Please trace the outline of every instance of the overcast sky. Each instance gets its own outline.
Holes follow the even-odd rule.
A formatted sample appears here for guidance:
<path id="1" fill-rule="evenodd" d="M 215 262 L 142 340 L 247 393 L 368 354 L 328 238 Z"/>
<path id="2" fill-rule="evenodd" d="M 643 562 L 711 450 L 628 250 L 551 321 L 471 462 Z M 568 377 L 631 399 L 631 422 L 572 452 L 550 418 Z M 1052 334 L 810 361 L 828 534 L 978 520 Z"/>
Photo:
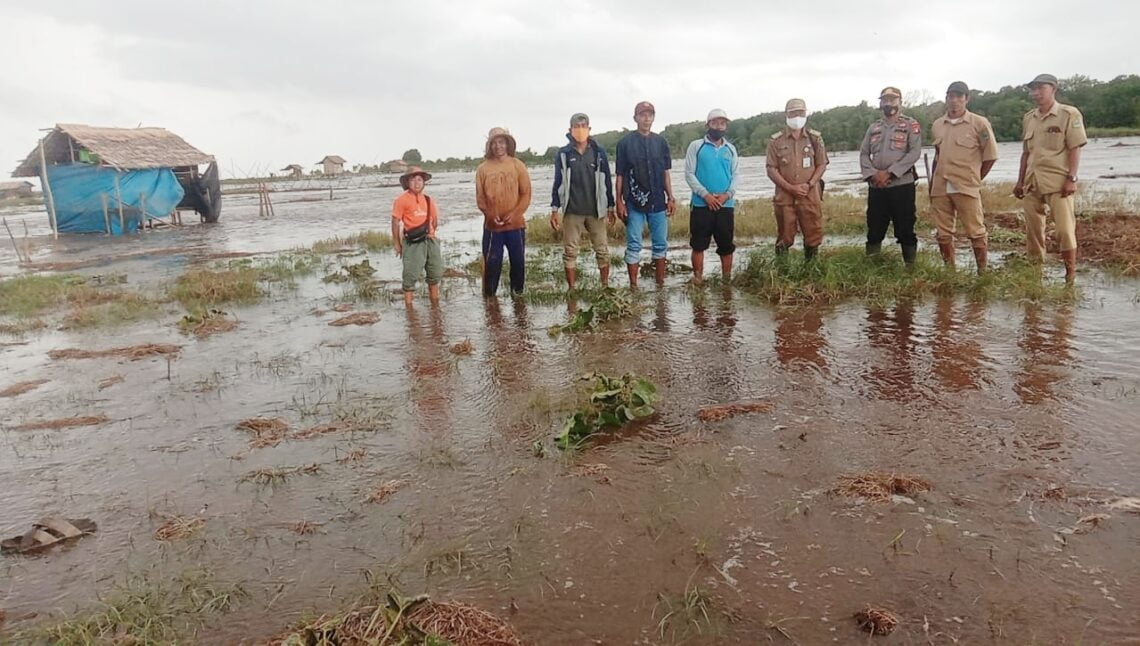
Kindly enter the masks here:
<path id="1" fill-rule="evenodd" d="M 875 100 L 882 85 L 897 85 L 909 96 L 941 97 L 950 81 L 962 79 L 975 88 L 994 89 L 1047 72 L 1063 77 L 1081 73 L 1102 80 L 1140 71 L 1134 27 L 1140 22 L 1140 3 L 1106 3 L 1107 16 L 1093 17 L 1073 1 L 905 3 L 838 0 L 773 3 L 751 0 L 586 2 L 532 0 L 263 2 L 194 2 L 175 5 L 137 0 L 56 0 L 45 5 L 4 3 L 0 11 L 0 59 L 6 62 L 0 81 L 0 156 L 6 176 L 35 145 L 39 128 L 67 122 L 126 127 L 162 125 L 218 159 L 224 175 L 267 172 L 295 162 L 309 168 L 326 154 L 340 154 L 351 164 L 383 162 L 415 146 L 428 158 L 481 154 L 486 130 L 500 124 L 515 133 L 520 147 L 540 150 L 561 142 L 571 112 L 587 111 L 597 131 L 633 126 L 631 108 L 642 98 L 656 103 L 658 125 L 701 119 L 714 106 L 740 117 L 780 109 L 790 96 L 804 97 L 810 110 Z"/>

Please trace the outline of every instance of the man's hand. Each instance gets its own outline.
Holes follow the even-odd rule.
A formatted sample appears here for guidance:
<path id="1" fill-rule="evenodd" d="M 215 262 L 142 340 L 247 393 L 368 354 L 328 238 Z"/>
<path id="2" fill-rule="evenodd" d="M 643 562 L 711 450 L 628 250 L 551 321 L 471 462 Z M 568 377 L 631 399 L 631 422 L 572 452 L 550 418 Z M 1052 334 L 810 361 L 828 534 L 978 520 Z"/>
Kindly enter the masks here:
<path id="1" fill-rule="evenodd" d="M 884 188 L 890 181 L 890 175 L 889 171 L 882 170 L 876 172 L 872 177 L 872 184 L 877 188 Z"/>
<path id="2" fill-rule="evenodd" d="M 616 220 L 616 216 L 614 208 L 609 208 L 606 215 L 607 219 L 607 223 L 611 226 L 615 224 Z"/>
<path id="3" fill-rule="evenodd" d="M 1013 194 L 1016 198 L 1020 199 L 1024 198 L 1025 194 L 1023 183 L 1019 182 L 1015 184 L 1013 190 Z"/>
<path id="4" fill-rule="evenodd" d="M 402 257 L 403 250 L 403 246 L 400 240 L 398 238 L 395 242 L 395 250 L 397 257 Z"/>
<path id="5" fill-rule="evenodd" d="M 792 191 L 795 196 L 799 198 L 805 198 L 809 195 L 810 191 L 810 185 L 806 183 L 798 184 L 792 186 Z"/>
<path id="6" fill-rule="evenodd" d="M 1067 179 L 1066 180 L 1062 187 L 1061 192 L 1062 197 L 1068 197 L 1074 194 L 1077 190 L 1077 183 Z"/>
<path id="7" fill-rule="evenodd" d="M 559 211 L 553 209 L 550 216 L 550 225 L 553 231 L 558 232 L 561 228 L 561 223 L 560 218 Z"/>
<path id="8" fill-rule="evenodd" d="M 667 217 L 672 217 L 674 214 L 676 206 L 675 199 L 671 196 L 667 197 L 666 209 L 666 213 Z"/>
<path id="9" fill-rule="evenodd" d="M 720 210 L 722 208 L 723 204 L 719 194 L 713 194 L 711 193 L 703 198 L 710 210 L 715 212 Z"/>
<path id="10" fill-rule="evenodd" d="M 619 199 L 616 204 L 616 214 L 623 222 L 627 222 L 628 214 L 627 209 L 623 199 Z"/>

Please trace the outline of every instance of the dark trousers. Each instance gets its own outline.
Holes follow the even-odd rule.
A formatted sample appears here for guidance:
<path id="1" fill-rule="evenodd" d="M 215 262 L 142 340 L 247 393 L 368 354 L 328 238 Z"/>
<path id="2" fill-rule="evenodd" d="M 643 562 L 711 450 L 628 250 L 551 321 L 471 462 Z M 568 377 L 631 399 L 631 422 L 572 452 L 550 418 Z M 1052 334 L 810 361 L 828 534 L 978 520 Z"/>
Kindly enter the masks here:
<path id="1" fill-rule="evenodd" d="M 915 203 L 916 183 L 887 188 L 869 187 L 866 217 L 867 223 L 867 242 L 871 244 L 881 244 L 889 226 L 893 226 L 895 237 L 899 245 L 917 245 L 917 238 L 914 231 L 916 220 L 916 207 Z"/>
<path id="2" fill-rule="evenodd" d="M 525 283 L 525 229 L 496 232 L 484 229 L 482 243 L 482 251 L 484 259 L 484 296 L 494 296 L 498 289 L 504 258 L 504 246 L 509 257 L 510 265 L 509 275 L 511 290 L 516 293 L 522 293 Z"/>

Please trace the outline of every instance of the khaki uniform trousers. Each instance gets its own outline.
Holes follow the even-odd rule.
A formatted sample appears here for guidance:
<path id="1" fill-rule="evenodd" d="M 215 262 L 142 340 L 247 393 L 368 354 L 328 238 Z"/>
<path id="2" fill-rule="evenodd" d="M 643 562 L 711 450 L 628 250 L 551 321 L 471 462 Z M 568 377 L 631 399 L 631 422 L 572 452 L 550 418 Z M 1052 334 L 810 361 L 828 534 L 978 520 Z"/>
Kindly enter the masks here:
<path id="1" fill-rule="evenodd" d="M 598 263 L 599 268 L 609 266 L 609 255 L 606 217 L 599 217 L 570 214 L 566 214 L 563 222 L 564 266 L 568 268 L 576 268 L 577 258 L 583 232 L 587 233 Z"/>
<path id="2" fill-rule="evenodd" d="M 937 230 L 936 238 L 939 243 L 953 242 L 956 230 L 956 220 L 961 220 L 962 224 L 967 236 L 973 241 L 985 242 L 987 233 L 984 222 L 984 216 L 980 197 L 975 197 L 960 193 L 955 193 L 931 197 L 932 214 Z"/>
<path id="3" fill-rule="evenodd" d="M 819 247 L 823 240 L 823 222 L 821 204 L 818 200 L 807 198 L 797 200 L 789 204 L 774 203 L 774 212 L 777 228 L 777 246 L 788 248 L 794 246 L 796 236 L 798 231 L 802 231 L 804 247 Z"/>
<path id="4" fill-rule="evenodd" d="M 1028 255 L 1034 258 L 1044 259 L 1046 248 L 1045 230 L 1047 212 L 1053 218 L 1060 251 L 1073 250 L 1077 248 L 1075 229 L 1076 227 L 1073 196 L 1062 197 L 1060 192 L 1042 195 L 1034 191 L 1027 191 L 1022 201 L 1026 225 Z"/>

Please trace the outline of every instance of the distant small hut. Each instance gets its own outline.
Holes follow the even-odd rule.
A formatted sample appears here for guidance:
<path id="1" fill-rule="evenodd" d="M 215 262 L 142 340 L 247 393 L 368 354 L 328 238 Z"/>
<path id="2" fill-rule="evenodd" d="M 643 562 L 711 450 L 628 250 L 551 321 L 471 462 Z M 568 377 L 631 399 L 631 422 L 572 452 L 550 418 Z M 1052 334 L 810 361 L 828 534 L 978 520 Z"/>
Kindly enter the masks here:
<path id="1" fill-rule="evenodd" d="M 111 128 L 59 123 L 14 171 L 13 177 L 40 177 L 48 209 L 56 232 L 79 233 L 104 232 L 116 235 L 139 229 L 145 221 L 172 216 L 172 220 L 180 221 L 179 212 L 193 209 L 206 222 L 216 222 L 220 216 L 221 192 L 217 165 L 213 157 L 191 146 L 180 137 L 162 128 Z"/>
<path id="2" fill-rule="evenodd" d="M 343 174 L 344 170 L 345 159 L 336 155 L 329 155 L 317 163 L 323 165 L 323 174 L 327 176 Z"/>
<path id="3" fill-rule="evenodd" d="M 13 181 L 9 182 L 0 182 L 0 199 L 19 198 L 23 198 L 32 197 L 34 185 L 26 181 Z"/>
<path id="4" fill-rule="evenodd" d="M 288 177 L 295 179 L 298 179 L 303 177 L 304 170 L 302 166 L 298 164 L 291 164 L 281 169 L 282 172 L 287 172 L 289 173 Z"/>
<path id="5" fill-rule="evenodd" d="M 408 163 L 400 159 L 399 159 L 386 162 L 380 166 L 383 172 L 396 173 L 406 173 L 409 167 Z"/>

